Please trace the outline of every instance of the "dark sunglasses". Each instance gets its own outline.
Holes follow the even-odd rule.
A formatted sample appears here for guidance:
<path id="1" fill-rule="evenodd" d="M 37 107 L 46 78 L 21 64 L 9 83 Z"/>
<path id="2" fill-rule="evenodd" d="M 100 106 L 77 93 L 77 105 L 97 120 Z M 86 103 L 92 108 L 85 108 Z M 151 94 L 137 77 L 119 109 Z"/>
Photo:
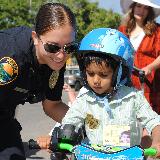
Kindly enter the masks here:
<path id="1" fill-rule="evenodd" d="M 78 43 L 73 42 L 65 45 L 64 44 L 63 48 L 62 48 L 58 45 L 53 43 L 52 44 L 50 43 L 46 43 L 44 44 L 42 40 L 40 38 L 39 36 L 39 38 L 43 45 L 46 52 L 52 53 L 56 53 L 60 51 L 62 49 L 63 49 L 64 52 L 68 54 L 72 54 L 77 52 L 78 48 Z"/>
<path id="2" fill-rule="evenodd" d="M 76 52 L 78 49 L 78 44 L 77 43 L 73 43 L 62 46 L 64 47 L 62 48 L 61 47 L 56 44 L 51 44 L 47 43 L 45 44 L 44 45 L 45 52 L 46 51 L 50 53 L 56 53 L 60 51 L 62 49 L 63 49 L 64 52 L 68 54 L 72 54 Z"/>

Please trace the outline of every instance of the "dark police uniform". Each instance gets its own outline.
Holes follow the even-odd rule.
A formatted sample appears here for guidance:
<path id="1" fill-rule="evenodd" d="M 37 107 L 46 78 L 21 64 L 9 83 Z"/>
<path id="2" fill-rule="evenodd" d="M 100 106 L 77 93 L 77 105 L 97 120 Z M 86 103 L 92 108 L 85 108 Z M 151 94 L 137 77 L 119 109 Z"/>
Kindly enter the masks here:
<path id="1" fill-rule="evenodd" d="M 0 31 L 0 152 L 9 147 L 15 146 L 20 148 L 23 150 L 20 133 L 21 127 L 20 125 L 14 117 L 15 113 L 16 106 L 20 104 L 24 104 L 25 102 L 36 103 L 45 99 L 53 100 L 54 101 L 61 100 L 62 92 L 64 81 L 64 74 L 65 68 L 62 68 L 58 74 L 54 71 L 50 69 L 47 65 L 40 65 L 37 60 L 35 54 L 35 48 L 32 39 L 31 34 L 32 30 L 28 27 L 22 26 L 23 27 L 18 27 Z"/>

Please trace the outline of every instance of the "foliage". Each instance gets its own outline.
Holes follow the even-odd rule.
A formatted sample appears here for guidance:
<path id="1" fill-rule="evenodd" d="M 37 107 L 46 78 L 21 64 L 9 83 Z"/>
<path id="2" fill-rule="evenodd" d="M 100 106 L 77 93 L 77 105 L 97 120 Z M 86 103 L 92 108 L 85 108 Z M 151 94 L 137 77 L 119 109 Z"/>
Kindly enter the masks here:
<path id="1" fill-rule="evenodd" d="M 19 25 L 23 24 L 25 25 L 29 25 L 33 24 L 33 19 L 32 17 L 34 16 L 30 11 L 29 3 L 27 1 L 23 0 L 19 0 L 13 1 L 15 0 L 11 0 L 9 1 L 5 0 L 1 2 L 0 9 L 0 27 L 2 29 L 8 28 Z"/>
<path id="2" fill-rule="evenodd" d="M 106 27 L 117 28 L 120 22 L 120 15 L 116 13 L 114 13 L 110 10 L 106 10 L 101 8 L 98 8 L 98 3 L 90 3 L 86 0 L 57 0 L 59 1 L 54 0 L 55 3 L 56 2 L 60 2 L 65 4 L 69 6 L 75 14 L 76 15 L 78 32 L 78 40 L 80 40 L 86 33 L 95 28 L 102 27 Z M 39 0 L 0 0 L 0 5 L 1 3 L 0 10 L 1 14 L 0 15 L 0 19 L 1 19 L 0 23 L 0 27 L 1 29 L 8 28 L 21 25 L 33 26 L 34 22 L 35 16 L 39 7 L 42 3 L 49 2 L 54 2 L 53 1 Z"/>
<path id="3" fill-rule="evenodd" d="M 82 37 L 91 30 L 95 28 L 104 27 L 116 28 L 119 26 L 121 18 L 119 14 L 117 13 L 113 13 L 112 10 L 106 10 L 98 7 L 98 3 L 90 3 L 86 0 L 59 0 L 60 2 L 68 5 L 72 10 L 75 13 L 78 25 L 78 38 L 79 40 L 83 38 Z"/>

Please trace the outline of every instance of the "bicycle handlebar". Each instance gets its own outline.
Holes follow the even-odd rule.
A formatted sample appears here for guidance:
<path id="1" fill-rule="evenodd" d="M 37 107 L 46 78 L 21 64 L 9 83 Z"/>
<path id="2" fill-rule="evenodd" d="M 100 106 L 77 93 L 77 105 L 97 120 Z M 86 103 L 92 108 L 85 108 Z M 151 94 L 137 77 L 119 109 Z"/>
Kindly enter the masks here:
<path id="1" fill-rule="evenodd" d="M 152 84 L 150 82 L 147 78 L 144 71 L 143 70 L 138 68 L 134 66 L 133 69 L 133 73 L 136 72 L 137 74 L 135 75 L 139 76 L 140 82 L 143 83 L 145 82 L 149 88 L 152 88 Z"/>
<path id="2" fill-rule="evenodd" d="M 36 141 L 32 139 L 31 139 L 28 141 L 29 149 L 40 149 L 42 148 L 38 145 L 37 141 Z"/>
<path id="3" fill-rule="evenodd" d="M 145 72 L 143 70 L 138 68 L 134 66 L 133 67 L 133 71 L 137 71 L 143 73 L 141 72 Z"/>
<path id="4" fill-rule="evenodd" d="M 133 74 L 135 72 L 139 77 L 140 78 L 140 82 L 143 83 L 144 83 L 146 78 L 145 73 L 144 71 L 134 66 L 133 69 Z"/>
<path id="5" fill-rule="evenodd" d="M 64 150 L 68 150 L 66 151 L 72 152 L 73 148 L 73 145 L 65 143 L 59 143 L 58 146 L 59 149 Z"/>
<path id="6" fill-rule="evenodd" d="M 148 149 L 144 149 L 144 155 L 147 156 L 155 156 L 157 154 L 157 150 L 154 148 L 146 148 Z"/>
<path id="7" fill-rule="evenodd" d="M 58 143 L 57 146 L 58 149 L 62 150 L 66 150 L 70 152 L 72 152 L 73 146 L 73 145 L 66 143 Z M 38 141 L 36 141 L 32 139 L 31 139 L 28 141 L 29 149 L 41 149 L 37 142 Z"/>
<path id="8" fill-rule="evenodd" d="M 144 155 L 147 156 L 155 156 L 157 154 L 157 150 L 154 148 L 146 148 L 148 149 L 143 149 Z M 74 146 L 66 143 L 59 143 L 58 146 L 58 148 L 62 150 L 66 150 L 72 152 L 73 147 Z M 114 147 L 115 152 L 118 151 L 120 151 L 120 147 Z"/>
<path id="9" fill-rule="evenodd" d="M 61 150 L 66 150 L 70 152 L 72 152 L 74 147 L 73 145 L 66 143 L 58 143 L 57 148 Z M 157 150 L 154 148 L 146 148 L 148 149 L 143 149 L 144 155 L 147 156 L 155 156 L 157 154 Z M 37 142 L 32 139 L 30 139 L 29 142 L 29 148 L 32 149 L 40 149 L 40 147 Z M 121 150 L 120 147 L 113 147 L 113 149 L 112 150 L 116 152 Z"/>

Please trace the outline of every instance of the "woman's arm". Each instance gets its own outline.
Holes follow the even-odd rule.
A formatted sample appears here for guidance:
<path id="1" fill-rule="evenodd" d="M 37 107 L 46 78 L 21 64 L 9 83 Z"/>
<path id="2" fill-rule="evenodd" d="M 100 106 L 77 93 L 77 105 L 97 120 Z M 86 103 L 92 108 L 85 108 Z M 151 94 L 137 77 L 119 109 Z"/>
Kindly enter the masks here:
<path id="1" fill-rule="evenodd" d="M 47 99 L 42 102 L 43 108 L 45 113 L 54 120 L 60 123 L 61 123 L 61 121 L 65 115 L 68 110 L 69 107 L 64 103 L 61 101 L 55 101 L 47 100 Z"/>

